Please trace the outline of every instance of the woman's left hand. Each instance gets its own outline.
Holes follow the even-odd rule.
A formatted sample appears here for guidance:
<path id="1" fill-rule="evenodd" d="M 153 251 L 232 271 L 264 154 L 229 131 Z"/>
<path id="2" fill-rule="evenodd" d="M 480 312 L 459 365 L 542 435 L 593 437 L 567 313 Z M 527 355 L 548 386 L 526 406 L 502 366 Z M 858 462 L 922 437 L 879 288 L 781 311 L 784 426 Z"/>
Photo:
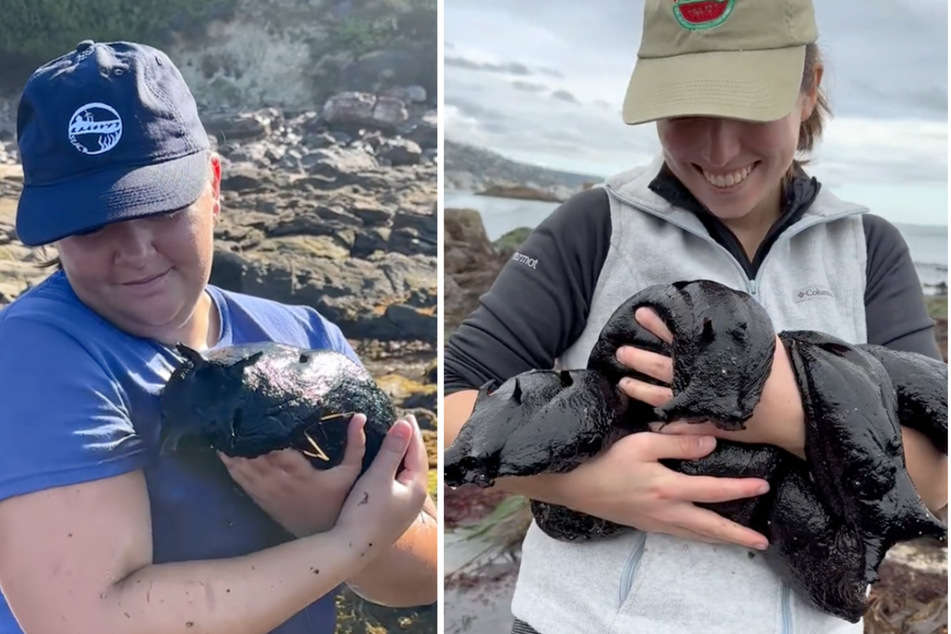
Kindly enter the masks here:
<path id="1" fill-rule="evenodd" d="M 777 337 L 771 372 L 765 384 L 762 396 L 744 430 L 738 431 L 725 431 L 710 423 L 691 423 L 676 421 L 666 424 L 652 423 L 651 428 L 661 433 L 707 435 L 734 441 L 756 444 L 770 444 L 784 449 L 800 458 L 804 458 L 805 426 L 801 397 L 785 347 Z M 673 376 L 672 358 L 629 346 L 622 346 L 616 353 L 620 363 L 663 382 L 666 386 L 657 386 L 630 378 L 621 379 L 620 388 L 631 397 L 654 406 L 660 406 L 672 398 L 671 384 Z M 634 316 L 640 325 L 668 343 L 672 341 L 672 335 L 657 313 L 647 308 L 639 308 Z"/>
<path id="2" fill-rule="evenodd" d="M 229 457 L 219 452 L 219 456 L 234 480 L 274 520 L 299 537 L 329 530 L 334 526 L 347 495 L 360 474 L 365 448 L 364 426 L 367 420 L 365 414 L 355 414 L 348 425 L 346 449 L 341 463 L 328 470 L 316 469 L 298 450 L 288 449 L 275 451 L 253 459 Z"/>

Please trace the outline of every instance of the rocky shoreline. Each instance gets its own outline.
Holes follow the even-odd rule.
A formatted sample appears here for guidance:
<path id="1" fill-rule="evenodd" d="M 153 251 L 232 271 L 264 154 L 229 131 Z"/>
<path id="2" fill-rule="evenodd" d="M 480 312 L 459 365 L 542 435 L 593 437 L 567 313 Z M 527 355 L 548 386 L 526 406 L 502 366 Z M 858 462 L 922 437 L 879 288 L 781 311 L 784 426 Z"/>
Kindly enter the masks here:
<path id="1" fill-rule="evenodd" d="M 425 90 L 415 85 L 379 93 L 349 92 L 334 95 L 318 109 L 302 111 L 276 109 L 202 111 L 202 119 L 222 158 L 222 218 L 217 227 L 212 283 L 224 288 L 283 302 L 311 306 L 338 325 L 400 412 L 415 413 L 425 433 L 433 475 L 436 467 L 437 216 L 436 111 L 427 105 Z M 36 265 L 52 254 L 29 249 L 17 240 L 14 229 L 15 207 L 23 183 L 15 145 L 12 102 L 0 102 L 0 309 L 49 273 Z M 338 600 L 339 634 L 365 634 L 397 631 L 424 634 L 436 632 L 435 605 L 405 611 L 371 605 L 345 590 Z"/>
<path id="2" fill-rule="evenodd" d="M 457 489 L 445 489 L 442 495 L 445 512 L 447 558 L 459 560 L 446 565 L 446 632 L 475 633 L 500 631 L 511 624 L 510 601 L 517 573 L 520 543 L 531 519 L 524 501 L 497 492 L 468 485 Z M 872 588 L 865 623 L 865 634 L 928 634 L 947 633 L 947 549 L 928 541 L 903 544 L 891 550 L 880 568 L 881 581 Z M 487 237 L 479 212 L 472 209 L 445 209 L 444 214 L 445 249 L 444 308 L 446 338 L 478 304 L 478 297 L 487 290 L 504 265 L 525 238 L 529 230 L 517 229 L 491 243 Z M 927 297 L 928 310 L 936 325 L 935 337 L 947 363 L 947 292 Z M 471 543 L 466 536 L 474 533 L 480 536 Z"/>
<path id="3" fill-rule="evenodd" d="M 564 198 L 551 193 L 530 187 L 510 185 L 492 185 L 483 191 L 477 192 L 474 195 L 527 200 L 533 200 L 545 202 L 552 202 L 559 203 L 564 202 Z"/>

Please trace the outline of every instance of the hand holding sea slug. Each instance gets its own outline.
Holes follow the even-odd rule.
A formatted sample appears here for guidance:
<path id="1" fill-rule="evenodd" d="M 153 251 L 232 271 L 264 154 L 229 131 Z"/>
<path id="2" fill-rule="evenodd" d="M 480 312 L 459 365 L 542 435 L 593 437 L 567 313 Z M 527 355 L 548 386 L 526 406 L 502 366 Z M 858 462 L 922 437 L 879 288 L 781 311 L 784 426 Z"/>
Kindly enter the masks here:
<path id="1" fill-rule="evenodd" d="M 428 476 L 428 459 L 421 432 L 415 417 L 409 416 L 398 421 L 390 428 L 379 451 L 370 466 L 356 482 L 346 499 L 333 530 L 348 536 L 353 547 L 365 550 L 368 562 L 378 549 L 387 548 L 397 541 L 419 515 L 427 498 Z"/>
<path id="2" fill-rule="evenodd" d="M 253 459 L 229 457 L 218 451 L 219 456 L 232 477 L 255 502 L 276 521 L 297 536 L 323 532 L 333 527 L 348 494 L 360 474 L 365 448 L 364 426 L 367 419 L 363 413 L 351 417 L 347 432 L 347 441 L 343 459 L 338 465 L 326 470 L 315 469 L 310 461 L 298 450 L 288 449 L 273 451 Z"/>
<path id="3" fill-rule="evenodd" d="M 786 348 L 777 337 L 772 366 L 762 392 L 762 397 L 742 430 L 726 430 L 712 423 L 691 423 L 675 421 L 666 424 L 652 423 L 651 429 L 666 434 L 708 435 L 728 440 L 750 444 L 767 444 L 779 447 L 800 458 L 804 458 L 805 426 L 801 397 Z M 673 362 L 671 357 L 630 346 L 621 346 L 617 352 L 617 361 L 636 371 L 658 380 L 665 385 L 655 385 L 632 378 L 621 379 L 620 387 L 630 397 L 656 407 L 664 405 L 674 397 L 669 386 L 673 381 Z M 672 343 L 673 335 L 654 310 L 640 307 L 635 313 L 635 318 L 640 325 L 668 344 Z"/>

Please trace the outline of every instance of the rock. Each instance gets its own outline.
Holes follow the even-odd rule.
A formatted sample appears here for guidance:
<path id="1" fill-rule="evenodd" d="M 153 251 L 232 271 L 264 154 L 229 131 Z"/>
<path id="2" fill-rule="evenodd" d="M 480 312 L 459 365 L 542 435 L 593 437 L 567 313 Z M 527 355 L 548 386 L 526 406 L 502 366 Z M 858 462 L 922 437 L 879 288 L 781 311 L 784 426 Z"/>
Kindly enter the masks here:
<path id="1" fill-rule="evenodd" d="M 331 125 L 341 123 L 353 123 L 364 124 L 372 121 L 374 108 L 376 100 L 372 94 L 356 92 L 339 93 L 327 100 L 323 107 L 322 116 L 325 121 Z"/>
<path id="2" fill-rule="evenodd" d="M 391 233 L 391 229 L 378 227 L 368 229 L 357 233 L 355 237 L 352 249 L 350 255 L 357 258 L 366 258 L 378 251 L 384 251 L 388 248 L 388 244 Z"/>
<path id="3" fill-rule="evenodd" d="M 221 248 L 216 248 L 214 252 L 210 283 L 219 287 L 227 289 L 239 289 L 243 287 L 243 279 L 248 269 L 244 259 L 237 254 Z"/>
<path id="4" fill-rule="evenodd" d="M 395 86 L 384 90 L 380 92 L 380 96 L 385 96 L 397 99 L 407 103 L 424 103 L 426 100 L 426 90 L 422 86 L 415 85 L 411 86 Z"/>
<path id="5" fill-rule="evenodd" d="M 355 60 L 343 58 L 338 60 L 327 60 L 328 66 L 333 65 L 339 78 L 340 90 L 354 90 L 383 91 L 396 86 L 419 86 L 431 97 L 437 94 L 437 73 L 438 55 L 423 46 L 379 50 L 368 53 Z"/>
<path id="6" fill-rule="evenodd" d="M 302 139 L 302 143 L 308 147 L 314 149 L 330 147 L 338 144 L 338 141 L 332 133 L 324 131 L 322 132 L 315 132 L 309 133 Z"/>
<path id="7" fill-rule="evenodd" d="M 415 103 L 423 103 L 426 101 L 427 97 L 426 89 L 418 85 L 412 85 L 405 88 L 409 100 Z"/>
<path id="8" fill-rule="evenodd" d="M 393 218 L 392 231 L 388 245 L 389 249 L 395 252 L 406 253 L 414 253 L 418 252 L 433 256 L 437 256 L 437 227 L 435 209 L 431 209 L 431 213 L 414 213 L 401 211 Z"/>
<path id="9" fill-rule="evenodd" d="M 476 195 L 541 201 L 548 202 L 562 202 L 561 198 L 549 192 L 539 190 L 534 188 L 522 186 L 494 185 L 480 192 L 476 192 Z"/>
<path id="10" fill-rule="evenodd" d="M 264 185 L 261 173 L 257 170 L 237 167 L 227 171 L 223 170 L 221 184 L 222 191 L 226 191 L 244 193 L 256 191 L 260 190 Z"/>
<path id="11" fill-rule="evenodd" d="M 436 149 L 438 141 L 438 117 L 436 111 L 432 110 L 425 113 L 419 117 L 409 121 L 398 131 L 406 138 L 414 142 L 424 149 Z"/>
<path id="12" fill-rule="evenodd" d="M 880 580 L 872 586 L 869 598 L 869 606 L 865 613 L 866 632 L 928 634 L 947 631 L 948 585 L 947 550 L 925 540 L 896 545 L 890 550 L 879 568 Z"/>
<path id="13" fill-rule="evenodd" d="M 349 211 L 359 218 L 365 226 L 378 226 L 392 221 L 394 214 L 392 211 L 380 206 L 373 202 L 369 201 L 365 203 L 355 203 L 349 207 Z"/>
<path id="14" fill-rule="evenodd" d="M 433 308 L 418 308 L 401 304 L 392 304 L 386 308 L 385 317 L 390 322 L 393 332 L 400 333 L 400 338 L 409 339 L 416 339 L 433 343 L 436 343 L 436 333 L 438 329 L 438 322 Z"/>
<path id="15" fill-rule="evenodd" d="M 438 151 L 434 148 L 424 150 L 422 158 L 420 163 L 427 164 L 437 163 Z"/>
<path id="16" fill-rule="evenodd" d="M 379 156 L 389 160 L 391 165 L 396 166 L 417 164 L 420 159 L 422 151 L 418 144 L 409 140 L 396 138 L 387 140 L 378 150 Z"/>
<path id="17" fill-rule="evenodd" d="M 495 250 L 487 237 L 479 212 L 471 209 L 446 209 L 444 213 L 444 229 L 445 245 L 444 249 L 445 291 L 444 301 L 445 323 L 447 330 L 457 327 L 467 315 L 477 307 L 479 296 L 487 290 L 501 270 L 504 260 Z"/>
<path id="18" fill-rule="evenodd" d="M 220 115 L 202 122 L 208 134 L 214 137 L 221 143 L 230 143 L 236 141 L 243 141 L 263 139 L 270 134 L 272 121 L 275 110 L 252 113 L 244 113 L 237 116 Z"/>
<path id="19" fill-rule="evenodd" d="M 289 148 L 284 153 L 277 165 L 279 169 L 296 172 L 302 170 L 301 160 L 303 155 L 301 151 L 295 148 Z"/>
<path id="20" fill-rule="evenodd" d="M 347 176 L 355 174 L 359 172 L 376 168 L 380 165 L 373 156 L 361 150 L 334 147 L 336 148 L 318 149 L 302 158 L 302 164 L 306 167 L 309 174 L 325 176 L 336 179 L 343 177 L 343 181 L 347 181 Z"/>
<path id="21" fill-rule="evenodd" d="M 376 378 L 377 384 L 394 402 L 399 409 L 414 409 L 419 408 L 435 410 L 437 391 L 437 386 L 433 384 L 422 384 L 395 373 Z"/>
<path id="22" fill-rule="evenodd" d="M 408 114 L 405 103 L 400 99 L 385 96 L 377 97 L 369 93 L 353 92 L 344 92 L 336 95 L 327 100 L 324 106 L 322 115 L 325 121 L 332 126 L 365 127 L 393 130 L 408 119 Z"/>
<path id="23" fill-rule="evenodd" d="M 352 141 L 352 136 L 344 132 L 340 131 L 331 131 L 328 133 L 333 140 L 335 144 L 340 145 L 349 145 Z"/>
<path id="24" fill-rule="evenodd" d="M 408 119 L 408 113 L 404 103 L 402 100 L 390 97 L 380 97 L 377 101 L 373 113 L 373 121 L 376 125 L 390 129 L 394 129 L 404 122 Z"/>

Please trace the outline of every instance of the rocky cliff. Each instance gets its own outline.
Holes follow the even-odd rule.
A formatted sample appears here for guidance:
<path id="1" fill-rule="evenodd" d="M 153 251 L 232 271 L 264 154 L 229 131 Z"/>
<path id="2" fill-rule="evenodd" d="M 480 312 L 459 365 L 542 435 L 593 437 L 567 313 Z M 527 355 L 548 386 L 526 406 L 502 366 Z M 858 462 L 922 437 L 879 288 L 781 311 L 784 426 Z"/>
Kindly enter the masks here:
<path id="1" fill-rule="evenodd" d="M 444 143 L 446 188 L 478 192 L 493 188 L 503 193 L 510 188 L 536 190 L 535 199 L 563 200 L 593 183 L 600 183 L 604 177 L 549 169 L 510 160 L 490 150 L 448 140 Z"/>

